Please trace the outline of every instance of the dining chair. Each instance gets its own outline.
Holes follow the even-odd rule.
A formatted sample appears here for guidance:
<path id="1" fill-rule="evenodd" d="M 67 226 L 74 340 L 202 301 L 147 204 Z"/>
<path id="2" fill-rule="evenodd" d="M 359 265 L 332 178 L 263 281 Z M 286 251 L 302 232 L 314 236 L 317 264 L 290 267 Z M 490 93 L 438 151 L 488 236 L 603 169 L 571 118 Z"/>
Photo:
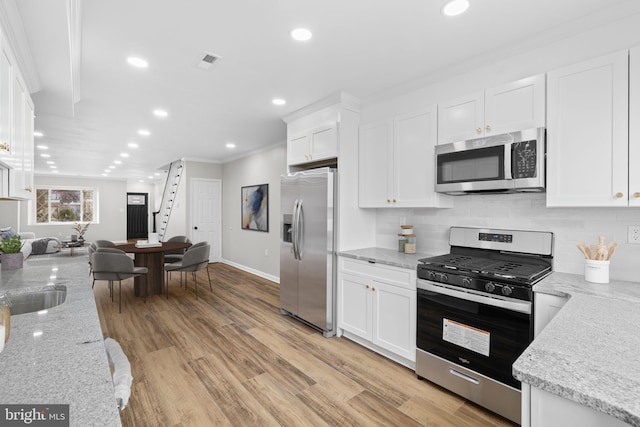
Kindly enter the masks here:
<path id="1" fill-rule="evenodd" d="M 181 261 L 180 261 L 164 265 L 165 272 L 168 274 L 173 271 L 186 272 L 191 272 L 194 280 L 196 295 L 196 299 L 198 298 L 197 271 L 207 268 L 206 269 L 211 292 L 212 290 L 210 275 L 208 267 L 209 261 L 210 245 L 205 242 L 201 242 L 188 248 Z M 166 283 L 166 297 L 168 300 L 169 290 L 169 281 L 167 278 Z M 187 286 L 187 283 L 185 279 L 185 290 Z"/>
<path id="2" fill-rule="evenodd" d="M 89 248 L 89 253 L 91 268 L 91 272 L 93 272 L 93 256 L 96 252 L 107 253 L 113 253 L 126 254 L 125 252 L 116 248 L 106 247 L 96 247 L 91 253 L 91 248 Z M 95 285 L 95 281 L 98 280 L 94 274 L 92 284 L 92 290 Z M 110 285 L 110 295 L 113 302 L 113 289 Z"/>
<path id="3" fill-rule="evenodd" d="M 102 247 L 113 248 L 116 246 L 112 241 L 106 240 L 97 240 L 93 243 L 98 247 Z"/>
<path id="4" fill-rule="evenodd" d="M 111 250 L 97 250 L 93 255 L 93 268 L 94 280 L 105 280 L 109 282 L 112 300 L 113 300 L 113 281 L 119 281 L 119 311 L 121 314 L 121 294 L 122 280 L 144 275 L 148 273 L 148 267 L 138 267 L 134 266 L 133 260 L 124 252 L 119 253 Z M 145 279 L 144 286 L 144 301 L 146 304 L 147 288 L 147 284 Z"/>
<path id="5" fill-rule="evenodd" d="M 94 243 L 91 243 L 88 248 L 88 254 L 89 262 L 88 260 L 89 272 L 89 277 L 92 273 L 92 256 L 95 251 L 96 251 L 97 247 L 98 246 Z"/>
<path id="6" fill-rule="evenodd" d="M 165 263 L 171 263 L 176 262 L 181 260 L 187 248 L 180 248 L 182 249 L 177 249 L 169 251 L 164 252 L 164 257 Z M 190 243 L 189 237 L 185 236 L 174 236 L 167 240 L 167 242 L 171 242 Z"/>

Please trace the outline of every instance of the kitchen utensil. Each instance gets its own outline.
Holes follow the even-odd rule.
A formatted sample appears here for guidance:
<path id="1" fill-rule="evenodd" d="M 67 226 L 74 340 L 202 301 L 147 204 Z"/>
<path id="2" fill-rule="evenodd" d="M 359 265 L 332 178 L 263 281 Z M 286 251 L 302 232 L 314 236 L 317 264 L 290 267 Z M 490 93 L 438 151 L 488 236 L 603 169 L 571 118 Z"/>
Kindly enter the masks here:
<path id="1" fill-rule="evenodd" d="M 584 255 L 586 259 L 590 259 L 591 257 L 590 251 L 589 250 L 584 242 L 580 242 L 575 245 L 578 247 L 578 248 Z"/>
<path id="2" fill-rule="evenodd" d="M 618 245 L 617 243 L 613 242 L 611 244 L 610 242 L 608 249 L 608 253 L 607 260 L 610 260 Z"/>
<path id="3" fill-rule="evenodd" d="M 596 254 L 595 259 L 600 260 L 606 260 L 608 257 L 608 249 L 606 245 L 604 243 L 604 236 L 599 236 L 599 242 L 597 246 L 597 250 Z"/>

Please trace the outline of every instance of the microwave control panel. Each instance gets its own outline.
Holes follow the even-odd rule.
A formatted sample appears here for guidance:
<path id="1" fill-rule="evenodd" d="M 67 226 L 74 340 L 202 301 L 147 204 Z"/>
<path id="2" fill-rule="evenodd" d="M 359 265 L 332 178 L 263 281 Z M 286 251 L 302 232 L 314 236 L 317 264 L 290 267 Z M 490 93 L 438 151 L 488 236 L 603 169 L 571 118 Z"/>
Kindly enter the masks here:
<path id="1" fill-rule="evenodd" d="M 535 140 L 526 141 L 514 143 L 512 147 L 512 177 L 515 179 L 528 178 L 532 178 L 536 176 L 537 158 L 537 145 Z"/>

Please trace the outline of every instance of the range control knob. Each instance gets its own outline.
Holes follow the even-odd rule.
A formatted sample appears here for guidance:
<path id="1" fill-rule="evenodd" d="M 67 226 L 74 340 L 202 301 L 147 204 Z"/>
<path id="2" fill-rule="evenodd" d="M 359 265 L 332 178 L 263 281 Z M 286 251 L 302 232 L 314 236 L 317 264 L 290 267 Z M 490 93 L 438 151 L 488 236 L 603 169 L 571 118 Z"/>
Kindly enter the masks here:
<path id="1" fill-rule="evenodd" d="M 502 294 L 506 296 L 507 296 L 511 295 L 512 291 L 512 288 L 508 286 L 503 286 L 502 289 Z"/>
<path id="2" fill-rule="evenodd" d="M 495 289 L 495 284 L 491 282 L 485 284 L 485 290 L 488 292 L 493 292 Z"/>
<path id="3" fill-rule="evenodd" d="M 463 277 L 462 280 L 462 285 L 467 288 L 471 286 L 472 280 L 471 278 L 467 277 Z"/>
<path id="4" fill-rule="evenodd" d="M 448 276 L 446 274 L 442 273 L 441 276 L 441 282 L 446 283 L 448 282 Z"/>
<path id="5" fill-rule="evenodd" d="M 427 274 L 427 278 L 430 280 L 435 280 L 436 276 L 436 273 L 432 271 L 428 271 Z"/>

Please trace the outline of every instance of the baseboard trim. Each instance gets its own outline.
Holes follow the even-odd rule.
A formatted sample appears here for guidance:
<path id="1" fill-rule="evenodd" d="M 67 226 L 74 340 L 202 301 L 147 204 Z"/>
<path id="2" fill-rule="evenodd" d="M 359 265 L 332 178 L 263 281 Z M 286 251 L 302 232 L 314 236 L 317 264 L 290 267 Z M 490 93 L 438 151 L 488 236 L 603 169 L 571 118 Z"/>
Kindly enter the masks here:
<path id="1" fill-rule="evenodd" d="M 260 271 L 234 262 L 223 258 L 221 258 L 220 261 L 221 262 L 247 272 L 263 278 L 274 282 L 280 284 L 280 278 Z"/>

